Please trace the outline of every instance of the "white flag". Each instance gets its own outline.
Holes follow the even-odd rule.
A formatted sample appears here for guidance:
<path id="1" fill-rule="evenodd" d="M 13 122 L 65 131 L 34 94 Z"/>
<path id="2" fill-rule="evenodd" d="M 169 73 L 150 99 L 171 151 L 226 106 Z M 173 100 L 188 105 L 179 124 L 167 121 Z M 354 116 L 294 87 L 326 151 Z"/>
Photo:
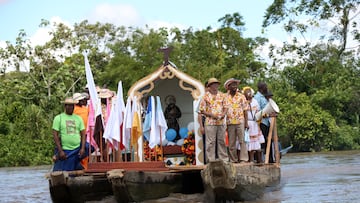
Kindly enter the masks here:
<path id="1" fill-rule="evenodd" d="M 151 149 L 155 147 L 158 143 L 159 144 L 160 139 L 157 137 L 159 137 L 159 133 L 160 131 L 156 125 L 156 113 L 155 100 L 153 96 L 151 96 L 152 109 L 151 110 L 151 122 L 150 133 L 149 146 Z"/>
<path id="2" fill-rule="evenodd" d="M 87 52 L 83 52 L 85 67 L 85 69 L 87 84 L 90 96 L 90 102 L 91 104 L 92 105 L 88 106 L 94 110 L 89 113 L 93 113 L 95 115 L 89 115 L 89 119 L 88 124 L 93 123 L 95 123 L 96 117 L 100 116 L 102 120 L 101 111 L 101 104 L 98 98 L 98 97 L 92 72 L 90 66 L 87 56 Z M 88 132 L 87 141 L 93 146 L 98 150 L 98 146 L 93 137 L 93 131 L 89 126 Z M 92 119 L 94 120 L 89 120 Z"/>
<path id="3" fill-rule="evenodd" d="M 99 101 L 93 76 L 90 66 L 87 56 L 87 52 L 83 52 L 85 63 L 85 68 L 86 78 L 88 86 L 89 93 L 90 95 L 90 99 L 94 108 L 95 114 L 95 118 L 99 115 L 101 115 L 101 104 Z"/>
<path id="4" fill-rule="evenodd" d="M 129 96 L 127 99 L 127 103 L 126 103 L 124 115 L 123 129 L 122 144 L 126 147 L 124 148 L 129 149 L 130 142 L 130 138 L 132 125 L 132 116 L 133 118 L 131 107 L 132 109 L 131 99 Z"/>
<path id="5" fill-rule="evenodd" d="M 160 135 L 159 140 L 159 142 L 161 137 L 161 141 L 164 142 L 166 138 L 165 134 L 168 128 L 166 120 L 164 116 L 164 114 L 162 110 L 162 106 L 161 104 L 160 97 L 158 96 L 156 96 L 156 113 L 157 111 L 156 118 L 156 128 L 158 128 L 160 130 L 159 135 Z"/>
<path id="6" fill-rule="evenodd" d="M 152 114 L 151 109 L 152 111 L 152 106 L 156 104 L 152 104 L 151 96 L 150 98 L 149 96 L 147 104 L 146 113 L 143 125 L 143 135 L 148 142 L 150 139 L 151 123 L 152 118 Z"/>
<path id="7" fill-rule="evenodd" d="M 120 135 L 121 133 L 120 128 L 123 121 L 123 116 L 125 109 L 125 105 L 123 99 L 122 81 L 119 81 L 116 101 L 112 108 L 111 109 L 110 117 L 109 117 L 107 125 L 105 127 L 104 133 L 104 137 L 107 141 L 113 145 L 116 150 L 118 150 L 118 145 L 120 142 Z"/>

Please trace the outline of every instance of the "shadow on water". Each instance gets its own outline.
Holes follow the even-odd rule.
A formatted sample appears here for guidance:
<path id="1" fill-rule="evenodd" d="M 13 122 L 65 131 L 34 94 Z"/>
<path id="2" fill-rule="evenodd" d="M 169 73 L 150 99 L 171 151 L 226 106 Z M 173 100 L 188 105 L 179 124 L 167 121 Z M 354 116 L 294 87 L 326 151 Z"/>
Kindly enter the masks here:
<path id="1" fill-rule="evenodd" d="M 267 193 L 253 203 L 302 202 L 360 202 L 360 196 L 358 193 L 360 186 L 360 151 L 342 151 L 340 152 L 312 153 L 289 153 L 281 159 L 281 182 L 277 189 Z M 32 202 L 37 203 L 52 202 L 49 194 L 48 183 L 44 175 L 50 171 L 51 166 L 42 166 L 40 167 L 30 167 L 0 168 L 0 192 L 0 202 L 19 203 Z M 190 195 L 172 194 L 170 197 L 157 200 L 147 201 L 150 202 L 205 202 L 201 194 Z M 114 203 L 113 199 L 109 198 L 100 202 L 102 203 Z"/>

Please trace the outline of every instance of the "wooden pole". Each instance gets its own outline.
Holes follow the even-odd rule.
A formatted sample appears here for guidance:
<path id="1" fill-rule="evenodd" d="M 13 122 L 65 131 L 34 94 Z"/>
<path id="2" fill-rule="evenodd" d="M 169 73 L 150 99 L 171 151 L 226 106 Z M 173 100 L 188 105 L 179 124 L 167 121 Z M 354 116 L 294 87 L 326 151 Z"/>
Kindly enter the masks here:
<path id="1" fill-rule="evenodd" d="M 117 143 L 117 149 L 119 150 L 115 150 L 115 162 L 121 162 L 121 151 L 123 150 L 120 149 L 121 145 L 121 142 Z"/>
<path id="2" fill-rule="evenodd" d="M 88 159 L 90 164 L 91 162 L 92 164 L 91 152 L 92 144 L 91 146 L 92 140 L 92 131 L 91 126 L 89 126 L 90 130 L 89 128 L 89 137 L 90 135 L 89 140 L 90 140 L 89 147 L 89 159 Z"/>
<path id="3" fill-rule="evenodd" d="M 107 159 L 106 162 L 110 162 L 110 156 L 109 149 L 109 145 L 107 141 L 106 144 L 106 155 Z"/>
<path id="4" fill-rule="evenodd" d="M 277 129 L 276 120 L 277 120 L 275 116 L 274 118 L 274 133 L 273 138 L 274 136 L 275 154 L 276 164 L 280 164 L 280 155 L 278 142 L 278 138 Z"/>
<path id="5" fill-rule="evenodd" d="M 274 123 L 275 117 L 271 117 L 270 122 L 270 127 L 268 136 L 267 141 L 266 153 L 265 160 L 265 164 L 268 164 L 269 163 L 270 151 L 271 143 L 273 132 L 275 121 Z"/>
<path id="6" fill-rule="evenodd" d="M 160 154 L 161 158 L 161 161 L 164 161 L 163 156 L 163 149 L 162 140 L 161 129 L 159 126 L 160 138 L 160 144 L 161 156 Z"/>
<path id="7" fill-rule="evenodd" d="M 100 162 L 103 162 L 103 152 L 102 137 L 102 131 L 100 131 Z"/>

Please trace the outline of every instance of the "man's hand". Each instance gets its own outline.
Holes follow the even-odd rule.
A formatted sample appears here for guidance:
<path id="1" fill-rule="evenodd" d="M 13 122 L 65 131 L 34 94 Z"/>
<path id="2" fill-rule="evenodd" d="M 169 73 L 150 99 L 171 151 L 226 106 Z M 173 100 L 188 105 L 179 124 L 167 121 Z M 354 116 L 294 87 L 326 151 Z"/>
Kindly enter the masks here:
<path id="1" fill-rule="evenodd" d="M 66 160 L 67 158 L 67 157 L 64 151 L 63 150 L 59 150 L 58 155 L 60 160 Z"/>
<path id="2" fill-rule="evenodd" d="M 249 129 L 249 127 L 248 122 L 245 122 L 245 126 L 244 124 L 245 129 Z"/>
<path id="3" fill-rule="evenodd" d="M 277 117 L 278 114 L 275 112 L 273 112 L 269 114 L 269 117 Z"/>
<path id="4" fill-rule="evenodd" d="M 223 119 L 225 116 L 225 114 L 218 114 L 220 115 L 216 116 L 216 119 L 219 120 Z"/>
<path id="5" fill-rule="evenodd" d="M 200 131 L 202 135 L 205 134 L 205 130 L 203 126 L 200 126 Z"/>
<path id="6" fill-rule="evenodd" d="M 79 157 L 82 158 L 83 158 L 83 157 L 85 154 L 85 149 L 82 147 L 79 152 Z"/>

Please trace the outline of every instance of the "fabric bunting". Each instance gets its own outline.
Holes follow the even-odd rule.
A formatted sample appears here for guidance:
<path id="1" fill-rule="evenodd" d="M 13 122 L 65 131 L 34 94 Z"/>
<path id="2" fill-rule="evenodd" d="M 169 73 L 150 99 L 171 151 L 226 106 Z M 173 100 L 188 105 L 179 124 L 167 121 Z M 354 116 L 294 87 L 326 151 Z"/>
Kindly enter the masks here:
<path id="1" fill-rule="evenodd" d="M 152 102 L 151 97 L 149 97 L 147 107 L 147 109 L 144 122 L 143 127 L 143 134 L 146 140 L 149 141 L 150 139 L 151 122 L 152 116 L 151 109 L 152 111 L 152 104 L 151 100 Z"/>
<path id="2" fill-rule="evenodd" d="M 90 103 L 91 101 L 90 107 L 90 111 L 91 109 L 93 114 L 88 118 L 90 119 L 90 118 L 94 119 L 94 120 L 88 120 L 88 124 L 92 125 L 94 122 L 95 124 L 95 118 L 99 116 L 101 117 L 101 104 L 98 98 L 98 97 L 93 76 L 86 52 L 83 52 L 84 59 L 85 63 L 85 70 L 87 83 L 90 96 Z M 98 149 L 98 147 L 93 137 L 93 130 L 92 126 L 89 126 L 87 134 L 88 134 L 87 139 L 88 142 L 97 149 Z"/>
<path id="3" fill-rule="evenodd" d="M 155 100 L 153 96 L 149 97 L 151 98 L 151 119 L 149 143 L 149 147 L 152 149 L 153 148 L 159 143 L 157 137 L 159 134 L 159 129 L 157 127 L 156 115 Z"/>
<path id="4" fill-rule="evenodd" d="M 156 115 L 156 129 L 157 127 L 160 131 L 157 137 L 158 141 L 159 139 L 158 144 L 164 143 L 162 142 L 164 142 L 166 138 L 165 134 L 168 128 L 166 120 L 164 116 L 164 114 L 162 110 L 162 106 L 161 104 L 160 97 L 158 96 L 156 96 L 156 105 L 157 103 L 156 110 L 157 114 Z M 161 139 L 161 143 L 160 142 Z"/>
<path id="5" fill-rule="evenodd" d="M 137 97 L 136 96 L 133 98 L 132 105 L 133 119 L 132 123 L 131 140 L 131 146 L 133 146 L 135 151 L 136 152 L 138 156 L 134 157 L 138 160 L 135 161 L 138 161 L 142 156 L 142 147 L 138 147 L 143 145 L 140 141 L 141 145 L 139 145 L 139 142 L 140 138 L 142 142 L 142 139 L 142 128 L 141 124 L 140 113 L 137 101 Z"/>
<path id="6" fill-rule="evenodd" d="M 116 101 L 112 108 L 111 107 L 111 112 L 104 130 L 104 137 L 108 143 L 112 145 L 118 151 L 118 147 L 121 140 L 121 126 L 123 122 L 123 117 L 125 110 L 125 105 L 123 99 L 123 92 L 122 83 L 123 82 L 119 81 Z"/>
<path id="7" fill-rule="evenodd" d="M 130 140 L 132 124 L 132 112 L 131 108 L 132 108 L 131 102 L 131 98 L 129 96 L 127 99 L 126 107 L 125 105 L 124 117 L 122 138 L 122 143 L 125 147 L 126 149 L 130 149 Z"/>

